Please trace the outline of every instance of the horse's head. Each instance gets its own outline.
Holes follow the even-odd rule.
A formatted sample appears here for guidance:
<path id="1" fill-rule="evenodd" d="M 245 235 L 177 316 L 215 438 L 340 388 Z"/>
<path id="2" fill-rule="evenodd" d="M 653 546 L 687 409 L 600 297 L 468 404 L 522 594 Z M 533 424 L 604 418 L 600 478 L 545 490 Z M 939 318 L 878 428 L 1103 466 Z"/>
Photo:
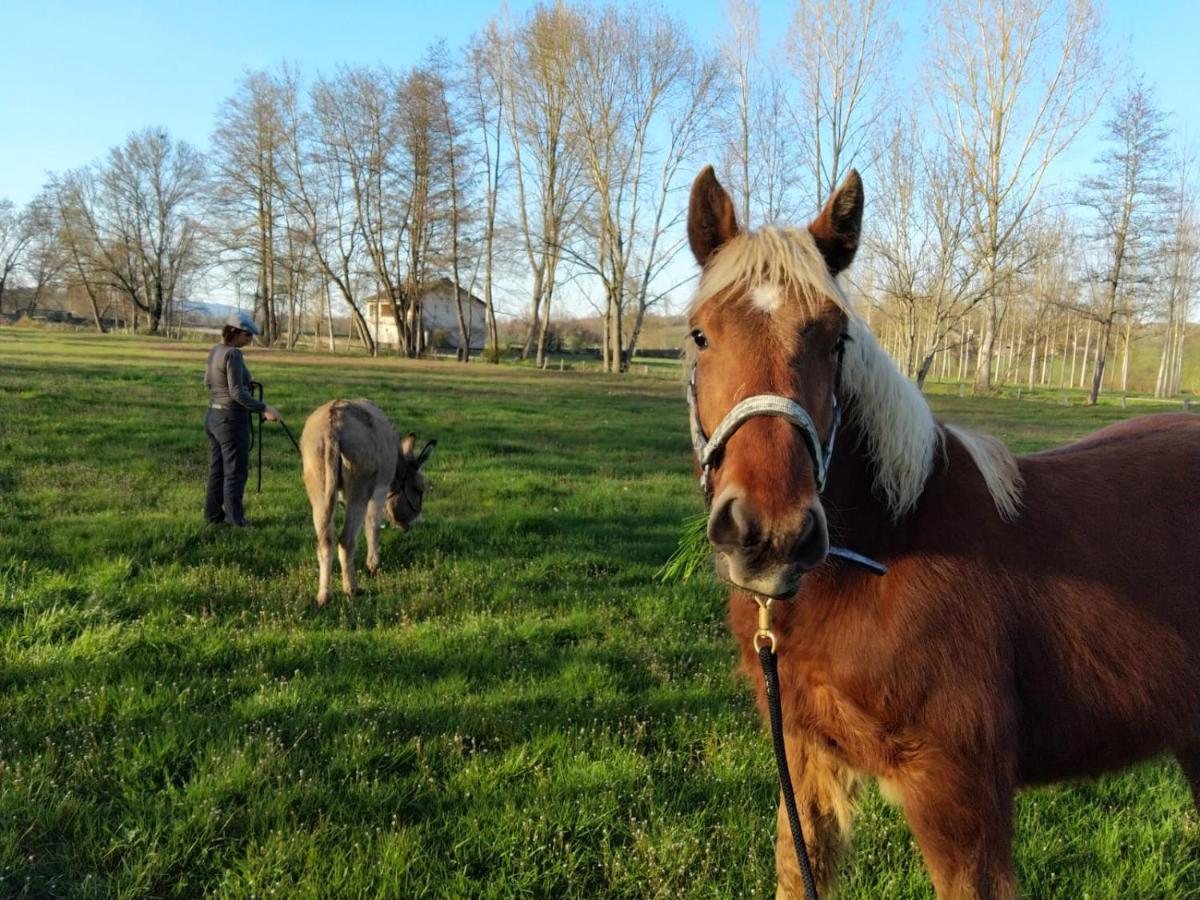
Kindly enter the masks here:
<path id="1" fill-rule="evenodd" d="M 861 179 L 853 170 L 807 230 L 768 228 L 749 234 L 739 232 L 731 200 L 708 166 L 692 187 L 688 224 L 689 243 L 703 272 L 689 322 L 694 366 L 691 391 L 693 436 L 710 505 L 708 536 L 717 553 L 719 574 L 735 585 L 766 596 L 785 597 L 795 592 L 804 573 L 823 562 L 829 550 L 827 522 L 819 495 L 840 414 L 835 397 L 849 317 L 848 306 L 833 277 L 850 263 L 857 248 L 863 207 Z"/>

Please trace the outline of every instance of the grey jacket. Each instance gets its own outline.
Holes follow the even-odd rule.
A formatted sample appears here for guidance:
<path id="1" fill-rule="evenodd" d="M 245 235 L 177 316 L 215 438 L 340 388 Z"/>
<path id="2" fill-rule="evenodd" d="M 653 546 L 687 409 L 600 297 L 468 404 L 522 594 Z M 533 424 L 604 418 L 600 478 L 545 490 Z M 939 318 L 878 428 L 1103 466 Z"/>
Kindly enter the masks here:
<path id="1" fill-rule="evenodd" d="M 210 405 L 219 407 L 230 408 L 242 407 L 251 412 L 260 412 L 266 409 L 266 405 L 254 398 L 249 389 L 251 378 L 240 349 L 222 343 L 213 347 L 209 354 L 205 378 L 205 384 L 210 392 Z"/>

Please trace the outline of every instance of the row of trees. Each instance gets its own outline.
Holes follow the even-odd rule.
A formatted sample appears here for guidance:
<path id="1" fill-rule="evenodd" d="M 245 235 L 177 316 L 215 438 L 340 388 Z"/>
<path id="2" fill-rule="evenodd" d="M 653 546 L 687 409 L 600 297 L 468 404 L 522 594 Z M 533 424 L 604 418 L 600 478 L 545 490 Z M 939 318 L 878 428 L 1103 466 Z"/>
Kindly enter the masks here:
<path id="1" fill-rule="evenodd" d="M 1101 20 L 1091 0 L 942 0 L 935 4 L 916 85 L 907 97 L 896 81 L 902 38 L 888 0 L 793 0 L 793 27 L 775 43 L 763 42 L 755 0 L 727 0 L 727 32 L 715 47 L 696 43 L 677 19 L 647 7 L 547 3 L 516 19 L 498 15 L 458 54 L 437 45 L 411 70 L 351 66 L 306 82 L 290 68 L 248 73 L 221 107 L 206 155 L 158 130 L 138 133 L 97 163 L 55 177 L 25 212 L 0 206 L 0 304 L 6 278 L 19 271 L 36 295 L 57 275 L 86 295 L 97 322 L 121 303 L 156 331 L 181 293 L 219 277 L 251 296 L 268 340 L 294 342 L 307 323 L 333 322 L 335 304 L 349 311 L 358 340 L 375 350 L 362 305 L 367 297 L 384 297 L 407 355 L 422 352 L 422 288 L 443 276 L 484 297 L 490 348 L 497 349 L 496 297 L 524 296 L 524 355 L 542 361 L 564 289 L 586 295 L 601 318 L 604 366 L 620 372 L 638 346 L 645 317 L 693 273 L 680 254 L 687 183 L 701 161 L 717 158 L 744 222 L 804 220 L 854 166 L 872 186 L 867 245 L 855 270 L 855 286 L 914 379 L 953 365 L 983 390 L 1012 375 L 1015 356 L 1039 372 L 1050 353 L 1065 354 L 1066 322 L 1095 324 L 1088 369 L 1098 392 L 1112 351 L 1150 321 L 1162 336 L 1160 392 L 1177 391 L 1198 261 L 1194 174 L 1172 145 L 1169 123 L 1142 82 L 1113 84 L 1102 67 Z M 1107 95 L 1113 98 L 1102 151 L 1089 178 L 1053 187 L 1055 167 Z"/>
<path id="2" fill-rule="evenodd" d="M 897 357 L 920 384 L 941 354 L 974 361 L 975 385 L 987 387 L 995 380 L 1012 381 L 1011 359 L 1020 356 L 1028 361 L 1030 387 L 1049 356 L 1076 355 L 1079 329 L 1084 328 L 1091 401 L 1099 395 L 1112 351 L 1121 348 L 1121 386 L 1125 387 L 1131 346 L 1140 332 L 1161 339 L 1157 395 L 1177 394 L 1181 386 L 1184 340 L 1200 272 L 1200 225 L 1196 217 L 1193 158 L 1173 151 L 1166 119 L 1146 86 L 1136 81 L 1113 93 L 1103 149 L 1093 174 L 1063 191 L 1024 195 L 1008 218 L 1003 241 L 981 241 L 978 235 L 1004 234 L 996 225 L 1005 215 L 980 215 L 977 186 L 971 180 L 972 165 L 959 166 L 960 150 L 898 122 L 879 166 L 884 194 L 877 206 L 877 228 L 870 238 L 874 264 L 865 277 L 874 280 L 869 289 L 893 333 Z"/>

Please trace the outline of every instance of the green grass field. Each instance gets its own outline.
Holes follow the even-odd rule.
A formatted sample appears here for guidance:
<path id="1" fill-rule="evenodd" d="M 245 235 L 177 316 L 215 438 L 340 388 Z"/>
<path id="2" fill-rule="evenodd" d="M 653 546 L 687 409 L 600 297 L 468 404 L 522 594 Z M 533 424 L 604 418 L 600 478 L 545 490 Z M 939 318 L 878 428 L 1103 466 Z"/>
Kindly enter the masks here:
<path id="1" fill-rule="evenodd" d="M 206 529 L 200 517 L 208 450 L 202 427 L 204 346 L 2 329 L 0 336 L 0 897 L 740 897 L 772 894 L 776 788 L 769 742 L 738 675 L 720 587 L 706 577 L 664 586 L 653 577 L 675 546 L 682 521 L 701 507 L 691 472 L 682 383 L 659 370 L 618 378 L 585 373 L 248 352 L 248 364 L 297 434 L 308 412 L 331 396 L 370 396 L 402 427 L 439 440 L 424 525 L 410 534 L 384 531 L 384 574 L 365 581 L 364 595 L 317 611 L 314 536 L 295 454 L 279 427 L 266 426 L 263 493 L 246 495 L 253 530 Z M 1200 897 L 1200 835 L 1183 779 L 1164 761 L 1095 783 L 1029 792 L 1019 800 L 1017 861 L 1028 897 Z M 946 389 L 932 403 L 948 419 L 1001 434 L 1018 451 L 1049 446 L 1154 405 L 1063 407 L 1057 393 L 1041 398 L 973 400 Z M 872 791 L 864 801 L 842 897 L 927 897 L 933 894 L 902 817 Z"/>

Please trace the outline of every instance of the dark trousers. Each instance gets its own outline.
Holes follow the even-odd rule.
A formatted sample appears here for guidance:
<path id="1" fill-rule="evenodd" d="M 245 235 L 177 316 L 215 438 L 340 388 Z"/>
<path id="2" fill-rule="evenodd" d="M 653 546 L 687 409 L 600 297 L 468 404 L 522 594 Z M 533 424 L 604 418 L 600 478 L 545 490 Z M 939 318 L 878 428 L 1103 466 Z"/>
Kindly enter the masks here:
<path id="1" fill-rule="evenodd" d="M 206 432 L 210 445 L 210 464 L 207 482 L 204 516 L 208 522 L 239 524 L 244 521 L 243 495 L 248 473 L 251 438 L 251 419 L 249 411 L 242 409 L 219 409 L 209 407 L 206 419 Z"/>

